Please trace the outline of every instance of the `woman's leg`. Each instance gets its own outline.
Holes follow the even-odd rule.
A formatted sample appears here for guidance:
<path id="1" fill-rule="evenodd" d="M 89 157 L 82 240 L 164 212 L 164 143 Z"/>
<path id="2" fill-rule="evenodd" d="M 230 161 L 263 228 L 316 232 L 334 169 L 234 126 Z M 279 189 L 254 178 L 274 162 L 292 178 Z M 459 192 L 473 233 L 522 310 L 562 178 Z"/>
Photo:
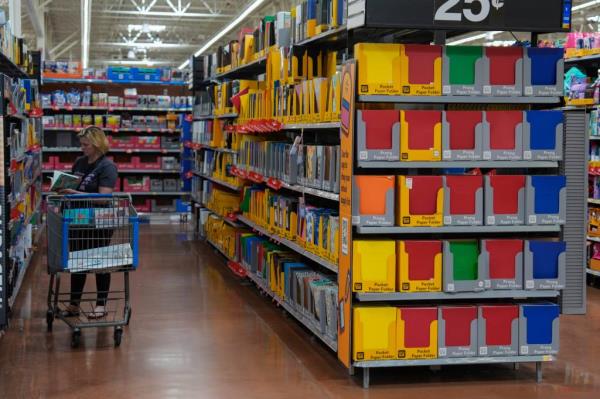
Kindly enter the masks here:
<path id="1" fill-rule="evenodd" d="M 106 301 L 108 297 L 108 292 L 110 289 L 111 273 L 96 273 L 96 285 L 98 294 L 97 297 L 97 306 L 106 306 Z"/>
<path id="2" fill-rule="evenodd" d="M 80 303 L 82 296 L 83 290 L 85 285 L 87 273 L 71 273 L 71 295 L 70 304 L 78 308 L 79 308 Z"/>

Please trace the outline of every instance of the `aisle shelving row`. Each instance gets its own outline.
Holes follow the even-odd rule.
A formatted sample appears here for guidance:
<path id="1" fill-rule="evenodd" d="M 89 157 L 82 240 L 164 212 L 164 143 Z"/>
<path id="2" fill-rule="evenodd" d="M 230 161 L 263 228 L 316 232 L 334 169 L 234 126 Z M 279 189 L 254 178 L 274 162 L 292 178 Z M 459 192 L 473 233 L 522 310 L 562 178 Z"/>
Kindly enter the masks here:
<path id="1" fill-rule="evenodd" d="M 162 112 L 185 113 L 191 112 L 193 110 L 190 108 L 178 108 L 156 107 L 125 107 L 117 106 L 113 107 L 107 106 L 76 106 L 72 107 L 66 107 L 62 108 L 56 107 L 43 107 L 43 110 L 48 111 L 62 112 L 64 111 L 68 112 L 77 111 L 104 111 L 111 112 L 115 111 L 142 112 Z"/>
<path id="2" fill-rule="evenodd" d="M 103 131 L 113 133 L 168 133 L 177 134 L 181 133 L 181 129 L 155 129 L 133 128 L 107 127 L 102 128 Z M 62 132 L 64 131 L 79 132 L 84 128 L 80 127 L 44 127 L 44 130 L 48 132 L 58 131 Z"/>
<path id="3" fill-rule="evenodd" d="M 174 154 L 178 154 L 182 151 L 175 149 L 164 149 L 159 148 L 155 149 L 111 149 L 110 152 L 113 153 L 153 153 Z M 66 147 L 44 147 L 42 151 L 49 153 L 81 153 L 81 148 Z"/>
<path id="4" fill-rule="evenodd" d="M 178 170 L 169 170 L 147 169 L 119 169 L 118 172 L 124 174 L 168 174 L 172 175 L 182 173 Z M 61 169 L 56 171 L 68 173 L 72 173 L 70 169 Z M 55 172 L 53 170 L 46 170 L 42 172 L 47 174 Z"/>

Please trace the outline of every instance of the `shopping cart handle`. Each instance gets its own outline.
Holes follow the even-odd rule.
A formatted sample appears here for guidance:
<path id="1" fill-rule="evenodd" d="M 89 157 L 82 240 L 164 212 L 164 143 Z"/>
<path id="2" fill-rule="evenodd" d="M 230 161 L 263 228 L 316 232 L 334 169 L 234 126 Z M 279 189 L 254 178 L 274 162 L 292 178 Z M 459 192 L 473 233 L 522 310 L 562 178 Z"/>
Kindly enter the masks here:
<path id="1" fill-rule="evenodd" d="M 92 193 L 86 194 L 88 193 L 84 194 L 73 194 L 65 195 L 64 198 L 71 199 L 108 199 L 113 198 L 113 194 L 108 194 Z"/>

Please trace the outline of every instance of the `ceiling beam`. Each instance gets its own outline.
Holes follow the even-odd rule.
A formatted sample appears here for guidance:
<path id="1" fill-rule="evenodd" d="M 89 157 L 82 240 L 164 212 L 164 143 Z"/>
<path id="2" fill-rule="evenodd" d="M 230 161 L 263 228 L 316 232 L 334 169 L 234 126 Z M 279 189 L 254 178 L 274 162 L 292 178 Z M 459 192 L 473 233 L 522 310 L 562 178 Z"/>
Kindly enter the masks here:
<path id="1" fill-rule="evenodd" d="M 187 49 L 195 48 L 196 45 L 188 43 L 143 43 L 145 42 L 137 43 L 115 42 L 96 42 L 92 43 L 93 46 L 116 47 L 142 48 L 146 48 L 151 49 L 151 48 L 172 49 L 179 49 L 183 51 Z"/>
<path id="2" fill-rule="evenodd" d="M 40 17 L 39 11 L 42 9 L 38 5 L 38 0 L 25 0 L 27 8 L 29 18 L 36 36 L 36 42 L 38 50 L 45 48 L 44 41 L 45 36 L 44 21 Z M 42 15 L 43 17 L 43 10 Z"/>
<path id="3" fill-rule="evenodd" d="M 90 31 L 91 22 L 91 18 L 92 0 L 81 0 L 81 39 L 82 55 L 81 53 L 82 66 L 84 69 L 88 67 L 89 57 Z"/>
<path id="4" fill-rule="evenodd" d="M 60 56 L 61 56 L 72 48 L 80 42 L 78 41 L 73 41 L 58 52 L 54 54 L 53 58 L 55 59 L 55 60 L 60 58 Z"/>
<path id="5" fill-rule="evenodd" d="M 80 32 L 78 31 L 74 31 L 64 39 L 57 44 L 52 48 L 49 51 L 49 53 L 52 58 L 56 58 L 55 54 L 59 49 L 70 41 L 74 40 L 76 37 Z"/>
<path id="6" fill-rule="evenodd" d="M 223 18 L 230 17 L 233 15 L 227 14 L 196 13 L 187 12 L 181 13 L 177 12 L 173 12 L 151 11 L 146 12 L 122 10 L 102 10 L 97 12 L 108 14 L 127 15 L 131 16 L 144 17 L 159 17 L 180 18 Z"/>

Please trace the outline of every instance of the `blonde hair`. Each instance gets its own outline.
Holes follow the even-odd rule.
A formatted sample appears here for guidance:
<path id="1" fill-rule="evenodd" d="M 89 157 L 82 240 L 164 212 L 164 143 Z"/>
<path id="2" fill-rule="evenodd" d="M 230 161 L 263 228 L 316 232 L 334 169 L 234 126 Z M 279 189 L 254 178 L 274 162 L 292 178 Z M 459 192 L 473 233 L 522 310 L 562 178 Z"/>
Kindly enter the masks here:
<path id="1" fill-rule="evenodd" d="M 103 130 L 96 126 L 89 126 L 85 128 L 77 135 L 80 139 L 85 137 L 89 140 L 91 144 L 94 148 L 104 155 L 108 152 L 110 148 L 108 140 Z"/>

